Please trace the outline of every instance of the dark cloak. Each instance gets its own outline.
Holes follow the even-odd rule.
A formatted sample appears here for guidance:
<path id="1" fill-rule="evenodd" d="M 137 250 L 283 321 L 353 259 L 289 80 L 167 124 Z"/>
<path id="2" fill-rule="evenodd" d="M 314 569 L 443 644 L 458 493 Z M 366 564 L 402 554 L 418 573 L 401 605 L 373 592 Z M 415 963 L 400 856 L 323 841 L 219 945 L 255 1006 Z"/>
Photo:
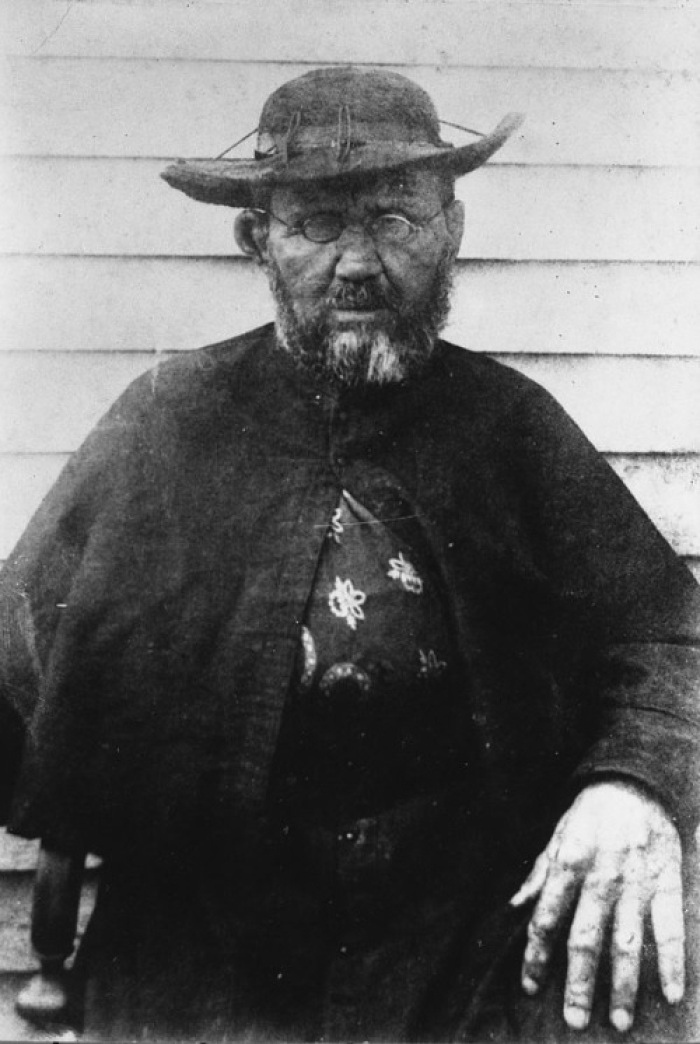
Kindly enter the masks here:
<path id="1" fill-rule="evenodd" d="M 688 833 L 697 821 L 698 709 L 700 602 L 696 583 L 603 459 L 554 400 L 536 384 L 488 358 L 440 342 L 428 371 L 413 384 L 376 392 L 331 394 L 307 380 L 276 347 L 270 325 L 239 338 L 167 361 L 129 387 L 70 461 L 6 564 L 2 580 L 2 686 L 9 705 L 5 767 L 11 776 L 23 723 L 27 742 L 9 816 L 10 830 L 65 848 L 95 852 L 116 863 L 181 868 L 210 849 L 246 851 L 264 834 L 269 778 L 305 607 L 326 529 L 343 487 L 390 527 L 402 524 L 382 500 L 387 475 L 415 512 L 440 574 L 459 652 L 469 727 L 473 731 L 480 805 L 488 822 L 491 870 L 521 876 L 574 792 L 595 779 L 625 776 L 655 795 Z"/>
<path id="2" fill-rule="evenodd" d="M 28 728 L 28 750 L 9 825 L 21 834 L 73 841 L 105 855 L 113 845 L 179 846 L 203 829 L 237 822 L 244 829 L 261 813 L 302 616 L 326 527 L 343 486 L 382 518 L 376 492 L 385 472 L 401 485 L 418 515 L 444 579 L 460 647 L 484 785 L 495 814 L 518 834 L 551 817 L 553 796 L 602 774 L 624 774 L 653 791 L 676 817 L 691 818 L 698 715 L 698 590 L 692 578 L 605 462 L 551 397 L 533 382 L 486 358 L 441 343 L 429 373 L 414 385 L 340 402 L 311 386 L 275 348 L 271 326 L 167 362 L 131 385 L 72 458 L 7 563 L 2 580 L 3 689 Z"/>

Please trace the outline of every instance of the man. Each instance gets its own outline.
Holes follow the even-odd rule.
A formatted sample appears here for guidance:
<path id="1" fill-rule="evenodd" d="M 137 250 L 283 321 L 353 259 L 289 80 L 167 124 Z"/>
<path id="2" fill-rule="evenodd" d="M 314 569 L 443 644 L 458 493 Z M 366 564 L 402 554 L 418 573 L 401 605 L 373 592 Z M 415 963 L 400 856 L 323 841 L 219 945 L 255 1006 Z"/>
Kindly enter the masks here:
<path id="1" fill-rule="evenodd" d="M 403 76 L 345 68 L 311 72 L 279 88 L 262 109 L 255 160 L 190 161 L 167 168 L 166 181 L 199 200 L 237 207 L 236 241 L 268 276 L 277 309 L 276 324 L 166 363 L 128 389 L 74 457 L 11 557 L 4 578 L 5 692 L 27 724 L 27 744 L 9 823 L 60 857 L 95 850 L 104 861 L 97 907 L 76 960 L 88 1034 L 203 1039 L 560 1039 L 571 1030 L 604 1041 L 631 1027 L 639 991 L 638 1025 L 647 1038 L 683 1031 L 684 960 L 680 830 L 687 841 L 696 820 L 698 592 L 690 576 L 579 430 L 540 387 L 496 363 L 438 340 L 464 223 L 453 180 L 484 162 L 520 123 L 514 116 L 474 144 L 456 148 L 443 143 L 431 99 Z"/>

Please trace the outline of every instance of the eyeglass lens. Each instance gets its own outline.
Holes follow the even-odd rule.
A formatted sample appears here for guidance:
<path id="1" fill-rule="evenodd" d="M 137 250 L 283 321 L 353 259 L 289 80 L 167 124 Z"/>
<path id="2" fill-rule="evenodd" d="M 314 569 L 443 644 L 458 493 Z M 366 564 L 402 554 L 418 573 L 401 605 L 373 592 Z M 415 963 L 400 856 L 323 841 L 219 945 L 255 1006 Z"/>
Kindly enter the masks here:
<path id="1" fill-rule="evenodd" d="M 376 243 L 393 244 L 406 242 L 413 234 L 417 227 L 401 215 L 384 214 L 367 223 L 365 227 Z M 341 216 L 330 213 L 321 213 L 307 218 L 301 225 L 301 230 L 305 237 L 314 243 L 327 243 L 338 239 L 347 225 Z"/>

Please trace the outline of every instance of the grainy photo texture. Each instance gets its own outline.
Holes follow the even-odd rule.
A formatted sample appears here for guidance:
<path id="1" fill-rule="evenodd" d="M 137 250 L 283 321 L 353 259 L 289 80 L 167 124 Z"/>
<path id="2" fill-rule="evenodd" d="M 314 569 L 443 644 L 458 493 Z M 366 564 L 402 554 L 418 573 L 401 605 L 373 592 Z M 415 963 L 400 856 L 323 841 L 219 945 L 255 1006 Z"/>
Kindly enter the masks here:
<path id="1" fill-rule="evenodd" d="M 698 257 L 697 6 L 693 4 L 422 0 L 270 1 L 3 0 L 3 36 L 0 477 L 0 914 L 0 1040 L 237 1042 L 302 1041 L 689 1041 L 698 1037 L 700 653 L 700 395 Z"/>

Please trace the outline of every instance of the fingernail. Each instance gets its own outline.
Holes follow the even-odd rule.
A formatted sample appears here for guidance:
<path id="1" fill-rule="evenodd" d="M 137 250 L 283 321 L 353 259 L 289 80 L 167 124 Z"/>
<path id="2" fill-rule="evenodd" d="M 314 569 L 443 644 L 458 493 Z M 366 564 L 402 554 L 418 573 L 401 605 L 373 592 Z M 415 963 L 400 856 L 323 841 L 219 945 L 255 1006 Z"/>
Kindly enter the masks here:
<path id="1" fill-rule="evenodd" d="M 665 991 L 666 1000 L 671 1004 L 677 1004 L 682 1000 L 684 993 L 683 988 L 677 984 L 670 984 Z"/>
<path id="2" fill-rule="evenodd" d="M 522 986 L 525 992 L 529 995 L 534 995 L 539 989 L 539 984 L 534 979 L 529 976 L 523 976 L 522 981 Z"/>
<path id="3" fill-rule="evenodd" d="M 611 1015 L 611 1021 L 616 1030 L 620 1032 L 627 1032 L 630 1028 L 632 1024 L 632 1017 L 628 1011 L 621 1009 L 615 1009 Z"/>
<path id="4" fill-rule="evenodd" d="M 576 1007 L 565 1007 L 564 1012 L 564 1018 L 567 1024 L 573 1029 L 582 1030 L 588 1025 L 589 1018 L 589 1014 L 586 1010 Z"/>

